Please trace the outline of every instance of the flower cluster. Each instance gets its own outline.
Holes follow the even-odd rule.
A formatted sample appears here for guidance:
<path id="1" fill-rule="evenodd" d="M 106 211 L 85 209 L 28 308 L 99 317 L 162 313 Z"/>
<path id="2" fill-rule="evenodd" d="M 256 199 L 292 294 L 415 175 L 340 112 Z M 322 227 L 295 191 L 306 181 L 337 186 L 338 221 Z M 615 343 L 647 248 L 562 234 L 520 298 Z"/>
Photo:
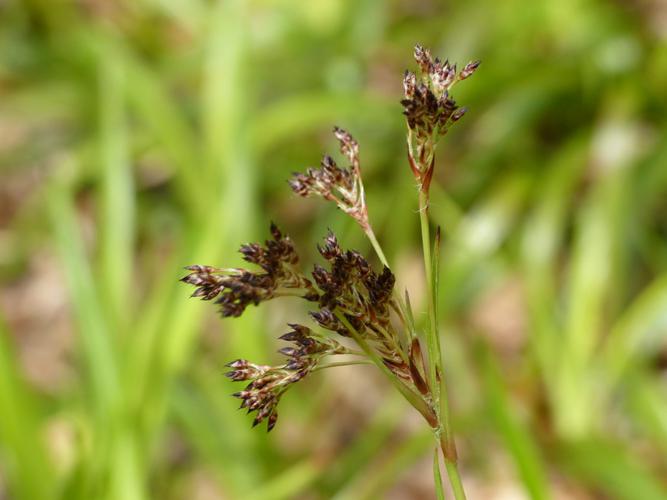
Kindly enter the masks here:
<path id="1" fill-rule="evenodd" d="M 318 327 L 317 332 L 300 324 L 290 324 L 291 330 L 280 338 L 293 344 L 278 351 L 287 359 L 277 366 L 262 365 L 241 359 L 230 362 L 227 376 L 234 381 L 247 381 L 247 387 L 233 395 L 242 400 L 241 407 L 256 413 L 253 426 L 267 420 L 269 431 L 275 426 L 278 416 L 277 407 L 284 392 L 315 370 L 347 363 L 322 364 L 328 356 L 344 354 L 362 356 L 379 367 L 440 436 L 443 428 L 440 411 L 440 359 L 435 327 L 429 336 L 417 331 L 407 294 L 405 300 L 395 292 L 395 279 L 369 222 L 360 168 L 358 143 L 347 131 L 336 127 L 333 132 L 349 165 L 341 168 L 331 156 L 324 156 L 319 168 L 308 168 L 305 173 L 295 173 L 289 182 L 293 191 L 300 196 L 318 196 L 335 203 L 339 208 L 358 222 L 384 265 L 378 273 L 363 255 L 354 250 L 343 250 L 331 230 L 318 248 L 325 265 L 315 265 L 310 277 L 306 277 L 299 267 L 299 259 L 291 239 L 271 224 L 271 238 L 262 245 L 255 243 L 241 245 L 240 252 L 246 261 L 258 267 L 257 271 L 196 265 L 186 268 L 191 272 L 181 280 L 196 287 L 192 296 L 217 303 L 223 316 L 239 316 L 249 307 L 282 295 L 305 299 L 311 308 L 310 315 Z M 455 65 L 432 58 L 429 51 L 417 45 L 414 55 L 420 68 L 420 76 L 407 72 L 404 79 L 405 98 L 402 102 L 408 125 L 408 140 L 410 164 L 423 192 L 427 195 L 433 169 L 436 140 L 465 114 L 465 108 L 459 108 L 449 93 L 454 84 L 469 77 L 480 63 L 470 63 L 458 73 Z M 444 449 L 450 458 L 456 455 L 451 440 L 446 436 Z M 428 350 L 428 364 L 422 354 L 421 342 L 425 339 Z M 436 324 L 434 305 L 429 312 L 431 326 Z M 360 350 L 352 350 L 341 343 L 355 344 Z M 330 337 L 339 335 L 340 343 Z M 430 241 L 427 230 L 425 241 Z"/>
<path id="2" fill-rule="evenodd" d="M 302 298 L 308 304 L 316 329 L 290 323 L 291 330 L 279 338 L 292 344 L 278 351 L 286 358 L 279 365 L 263 365 L 240 359 L 230 362 L 228 376 L 231 380 L 246 383 L 245 388 L 233 395 L 241 400 L 241 408 L 254 414 L 253 427 L 265 421 L 270 432 L 277 423 L 279 401 L 289 388 L 316 370 L 358 363 L 374 364 L 428 423 L 440 445 L 455 496 L 460 499 L 465 498 L 456 467 L 457 453 L 450 426 L 437 315 L 437 274 L 439 266 L 440 229 L 432 242 L 428 215 L 429 187 L 434 171 L 436 142 L 466 113 L 449 94 L 456 82 L 467 79 L 477 68 L 480 62 L 471 62 L 460 71 L 452 64 L 432 57 L 429 51 L 418 45 L 413 52 L 419 68 L 418 74 L 407 71 L 403 81 L 405 97 L 402 101 L 408 129 L 407 136 L 409 164 L 419 184 L 419 212 L 428 304 L 428 329 L 421 328 L 415 321 L 407 290 L 404 297 L 395 291 L 396 279 L 370 224 L 361 175 L 358 143 L 348 132 L 335 126 L 334 133 L 348 166 L 339 166 L 331 156 L 325 154 L 319 166 L 293 175 L 289 183 L 295 193 L 303 197 L 317 196 L 334 203 L 360 225 L 384 267 L 377 272 L 362 254 L 354 250 L 343 250 L 330 230 L 318 250 L 325 263 L 315 265 L 308 278 L 299 267 L 299 259 L 291 239 L 271 224 L 271 238 L 262 245 L 255 243 L 243 244 L 239 250 L 245 261 L 260 268 L 256 270 L 195 265 L 186 268 L 191 272 L 181 280 L 196 287 L 192 296 L 217 303 L 223 316 L 240 316 L 248 306 L 283 296 Z M 341 354 L 363 358 L 328 363 L 324 359 Z M 438 455 L 436 450 L 434 471 L 438 471 Z M 422 354 L 422 345 L 426 345 L 427 357 Z"/>
<path id="3" fill-rule="evenodd" d="M 334 234 L 329 231 L 324 245 L 318 247 L 321 254 L 329 263 L 330 269 L 317 265 L 312 273 L 313 279 L 322 292 L 319 299 L 320 310 L 310 314 L 321 327 L 345 336 L 350 336 L 350 331 L 343 321 L 347 322 L 363 339 L 374 347 L 386 366 L 403 378 L 410 379 L 408 367 L 402 354 L 401 337 L 391 324 L 391 311 L 398 311 L 398 306 L 392 298 L 395 277 L 389 268 L 385 266 L 380 274 L 373 271 L 367 260 L 360 253 L 351 250 L 342 251 Z M 339 312 L 339 317 L 333 312 Z"/>
<path id="4" fill-rule="evenodd" d="M 282 348 L 279 352 L 288 357 L 284 364 L 277 366 L 258 365 L 243 359 L 239 359 L 227 364 L 231 370 L 225 375 L 234 381 L 249 381 L 248 385 L 241 391 L 232 395 L 242 400 L 240 409 L 247 409 L 248 413 L 256 412 L 252 426 L 256 426 L 266 419 L 268 431 L 272 430 L 278 418 L 277 407 L 281 397 L 293 384 L 301 380 L 317 367 L 323 357 L 330 355 L 351 353 L 348 349 L 334 340 L 318 336 L 307 327 L 296 324 L 290 324 L 291 331 L 281 336 L 282 340 L 290 341 L 296 346 Z"/>
<path id="5" fill-rule="evenodd" d="M 439 137 L 447 133 L 452 124 L 458 121 L 466 112 L 466 107 L 459 107 L 449 92 L 453 85 L 471 76 L 479 65 L 479 61 L 469 62 L 459 73 L 455 64 L 451 65 L 448 61 L 441 62 L 438 58 L 433 59 L 429 51 L 417 44 L 414 55 L 421 72 L 420 76 L 406 70 L 403 82 L 405 98 L 401 101 L 410 133 L 408 140 L 410 165 L 423 191 L 428 191 L 433 171 L 435 146 Z"/>
<path id="6" fill-rule="evenodd" d="M 427 390 L 423 374 L 423 360 L 417 339 L 408 338 L 405 332 L 398 331 L 392 322 L 392 313 L 400 319 L 400 308 L 393 296 L 395 277 L 387 266 L 378 274 L 358 251 L 341 249 L 336 236 L 330 231 L 318 249 L 328 266 L 315 265 L 310 280 L 297 268 L 298 258 L 290 239 L 272 225 L 271 230 L 273 239 L 266 242 L 265 247 L 255 243 L 243 245 L 240 250 L 245 260 L 261 267 L 262 272 L 253 272 L 243 269 L 221 269 L 199 265 L 187 267 L 192 272 L 181 280 L 195 286 L 194 296 L 208 301 L 217 297 L 223 316 L 239 316 L 249 304 L 256 304 L 281 295 L 288 295 L 284 290 L 293 289 L 289 295 L 300 297 L 319 306 L 309 314 L 319 327 L 349 339 L 364 349 L 370 349 L 403 384 L 424 394 Z M 296 347 L 286 347 L 279 351 L 289 359 L 281 366 L 270 366 L 255 364 L 245 360 L 237 360 L 228 365 L 233 369 L 226 375 L 235 381 L 251 381 L 247 387 L 235 395 L 243 400 L 242 407 L 256 412 L 255 425 L 268 418 L 269 430 L 274 426 L 277 418 L 276 406 L 286 389 L 303 378 L 318 366 L 322 358 L 336 354 L 351 354 L 350 350 L 333 339 L 317 334 L 305 326 L 291 324 L 292 330 L 280 338 L 294 343 Z"/>
<path id="7" fill-rule="evenodd" d="M 305 173 L 295 173 L 289 183 L 293 191 L 302 197 L 319 196 L 327 200 L 335 202 L 340 209 L 354 218 L 365 230 L 369 226 L 363 184 L 361 178 L 358 143 L 348 132 L 335 126 L 334 133 L 340 144 L 340 150 L 350 163 L 350 167 L 344 168 L 339 166 L 331 156 L 325 155 L 322 160 L 319 168 L 308 168 Z"/>
<path id="8" fill-rule="evenodd" d="M 262 302 L 283 294 L 288 290 L 299 293 L 308 300 L 317 300 L 317 295 L 310 281 L 304 277 L 298 267 L 299 258 L 289 237 L 283 235 L 273 223 L 271 229 L 272 240 L 267 240 L 264 247 L 256 243 L 241 245 L 240 252 L 246 261 L 257 265 L 263 269 L 259 272 L 254 272 L 243 269 L 222 269 L 209 266 L 193 265 L 186 268 L 191 273 L 180 280 L 196 287 L 192 296 L 207 300 L 216 299 L 215 303 L 219 305 L 223 317 L 239 317 L 249 304 L 257 305 Z"/>

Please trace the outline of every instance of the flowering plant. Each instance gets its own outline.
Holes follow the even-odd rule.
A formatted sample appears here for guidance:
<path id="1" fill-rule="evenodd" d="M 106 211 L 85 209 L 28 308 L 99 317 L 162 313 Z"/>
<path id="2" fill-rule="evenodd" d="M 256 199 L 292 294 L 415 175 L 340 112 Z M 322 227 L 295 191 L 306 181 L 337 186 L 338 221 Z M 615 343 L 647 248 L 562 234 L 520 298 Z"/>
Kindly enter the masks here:
<path id="1" fill-rule="evenodd" d="M 317 370 L 351 363 L 325 363 L 330 357 L 347 354 L 375 364 L 433 429 L 437 444 L 441 451 L 456 499 L 465 498 L 457 467 L 457 453 L 451 429 L 436 312 L 440 231 L 438 227 L 432 242 L 428 215 L 430 186 L 435 166 L 436 143 L 465 114 L 466 109 L 457 105 L 450 92 L 454 85 L 470 76 L 480 66 L 478 61 L 469 63 L 460 71 L 452 64 L 432 57 L 429 51 L 417 45 L 414 53 L 419 69 L 417 74 L 406 71 L 403 82 L 404 92 L 403 106 L 407 124 L 408 162 L 417 184 L 428 301 L 429 324 L 425 332 L 420 331 L 415 323 L 408 293 L 401 295 L 395 288 L 395 277 L 376 237 L 368 217 L 357 142 L 346 130 L 335 127 L 334 134 L 340 145 L 340 152 L 350 165 L 341 168 L 331 156 L 324 156 L 319 167 L 294 175 L 289 184 L 297 195 L 320 197 L 331 202 L 356 221 L 369 239 L 383 266 L 379 271 L 374 270 L 365 257 L 355 250 L 342 250 L 335 235 L 330 231 L 318 249 L 327 266 L 316 265 L 309 278 L 299 266 L 299 257 L 290 238 L 271 224 L 271 238 L 263 245 L 252 243 L 241 246 L 240 251 L 246 261 L 256 266 L 259 270 L 220 268 L 198 265 L 189 266 L 183 281 L 196 287 L 193 296 L 216 302 L 223 317 L 239 317 L 247 307 L 281 296 L 294 296 L 308 302 L 317 331 L 301 324 L 289 324 L 290 331 L 279 337 L 293 345 L 280 349 L 286 360 L 278 366 L 259 365 L 240 358 L 229 363 L 231 380 L 248 382 L 245 388 L 233 395 L 242 400 L 241 407 L 255 413 L 253 426 L 266 420 L 269 432 L 277 423 L 279 400 L 292 385 Z M 438 453 L 436 448 L 434 467 L 437 489 L 441 493 Z"/>

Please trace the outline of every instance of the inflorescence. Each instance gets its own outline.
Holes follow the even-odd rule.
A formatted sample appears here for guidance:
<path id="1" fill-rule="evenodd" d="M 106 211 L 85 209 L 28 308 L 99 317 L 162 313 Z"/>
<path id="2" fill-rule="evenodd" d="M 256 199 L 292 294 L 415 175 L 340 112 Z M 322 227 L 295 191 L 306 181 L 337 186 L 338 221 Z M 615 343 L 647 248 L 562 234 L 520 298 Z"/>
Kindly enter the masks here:
<path id="1" fill-rule="evenodd" d="M 340 167 L 330 155 L 324 155 L 319 168 L 308 168 L 305 173 L 295 173 L 289 183 L 294 192 L 302 197 L 318 196 L 335 203 L 342 211 L 351 216 L 366 230 L 369 228 L 368 216 L 360 168 L 358 143 L 348 132 L 338 127 L 334 127 L 334 134 L 340 144 L 341 152 L 351 164 L 348 168 Z"/>
<path id="2" fill-rule="evenodd" d="M 406 398 L 418 409 L 434 429 L 439 427 L 438 391 L 428 369 L 408 300 L 395 292 L 395 278 L 374 238 L 369 220 L 361 174 L 358 143 L 347 131 L 336 127 L 334 134 L 349 165 L 341 168 L 331 156 L 324 155 L 319 168 L 308 168 L 305 173 L 296 173 L 289 182 L 292 191 L 301 196 L 316 196 L 335 203 L 341 210 L 355 219 L 372 241 L 384 266 L 376 272 L 364 256 L 353 250 L 343 250 L 334 234 L 330 231 L 318 249 L 325 265 L 315 265 L 309 277 L 302 270 L 292 240 L 272 224 L 270 229 L 271 237 L 264 245 L 253 243 L 242 245 L 240 251 L 245 261 L 256 266 L 256 270 L 195 265 L 186 268 L 190 273 L 181 280 L 196 287 L 192 296 L 216 303 L 223 317 L 238 317 L 249 307 L 282 296 L 300 297 L 312 308 L 310 315 L 318 331 L 299 324 L 289 324 L 291 330 L 279 338 L 293 344 L 278 351 L 287 358 L 277 366 L 260 365 L 240 358 L 229 363 L 227 376 L 233 380 L 247 382 L 246 387 L 233 395 L 242 400 L 241 407 L 255 413 L 254 426 L 266 420 L 269 431 L 275 426 L 278 417 L 277 405 L 287 389 L 317 369 L 328 367 L 322 362 L 330 356 L 345 355 L 362 356 L 382 369 Z M 410 165 L 422 192 L 427 192 L 433 171 L 435 144 L 465 113 L 449 94 L 454 84 L 469 77 L 480 63 L 471 62 L 458 73 L 455 65 L 432 58 L 428 50 L 417 45 L 414 55 L 420 69 L 419 75 L 406 71 L 404 82 L 405 98 L 401 101 L 408 124 L 408 153 Z"/>
<path id="3" fill-rule="evenodd" d="M 240 408 L 247 409 L 248 413 L 256 412 L 253 423 L 254 427 L 266 419 L 268 432 L 274 427 L 278 417 L 277 406 L 282 395 L 290 386 L 304 378 L 315 368 L 319 365 L 321 359 L 329 355 L 342 354 L 347 354 L 351 351 L 334 340 L 316 334 L 307 327 L 297 324 L 290 324 L 291 331 L 281 336 L 280 339 L 294 343 L 294 347 L 283 347 L 279 352 L 288 358 L 283 365 L 277 366 L 258 365 L 243 359 L 239 359 L 231 362 L 227 366 L 233 369 L 225 374 L 233 381 L 251 381 L 243 390 L 232 395 L 242 400 Z"/>
<path id="4" fill-rule="evenodd" d="M 299 297 L 318 307 L 309 314 L 321 329 L 349 338 L 359 334 L 375 350 L 389 369 L 404 380 L 411 380 L 410 368 L 403 358 L 398 335 L 390 319 L 392 310 L 396 311 L 399 307 L 392 297 L 395 277 L 386 266 L 377 274 L 366 259 L 357 251 L 341 249 L 334 234 L 330 231 L 318 249 L 328 266 L 315 265 L 309 280 L 298 267 L 298 257 L 289 238 L 272 225 L 271 230 L 273 237 L 264 246 L 254 243 L 241 246 L 240 250 L 245 260 L 258 265 L 262 270 L 258 272 L 244 269 L 219 269 L 208 266 L 188 266 L 190 273 L 181 280 L 196 287 L 192 296 L 214 301 L 219 305 L 222 316 L 240 316 L 249 304 L 257 305 L 272 298 L 287 295 Z M 327 356 L 355 353 L 332 338 L 297 324 L 290 324 L 292 330 L 280 339 L 295 343 L 296 347 L 285 347 L 278 352 L 288 357 L 287 363 L 279 366 L 257 365 L 245 360 L 237 360 L 228 365 L 234 370 L 226 374 L 234 381 L 251 381 L 245 390 L 234 395 L 243 399 L 242 408 L 257 412 L 255 425 L 268 418 L 269 431 L 274 426 L 277 418 L 276 406 L 281 396 L 289 386 L 305 377 Z"/>
<path id="5" fill-rule="evenodd" d="M 461 119 L 468 109 L 458 106 L 450 94 L 451 88 L 457 83 L 470 77 L 480 65 L 480 61 L 469 62 L 459 73 L 455 64 L 451 64 L 447 61 L 442 62 L 437 58 L 433 59 L 429 50 L 417 44 L 414 55 L 420 70 L 418 75 L 409 71 L 405 72 L 403 83 L 405 98 L 401 101 L 408 124 L 408 153 L 410 165 L 422 191 L 428 191 L 432 177 L 435 158 L 435 147 L 439 138 L 447 133 L 450 127 Z"/>

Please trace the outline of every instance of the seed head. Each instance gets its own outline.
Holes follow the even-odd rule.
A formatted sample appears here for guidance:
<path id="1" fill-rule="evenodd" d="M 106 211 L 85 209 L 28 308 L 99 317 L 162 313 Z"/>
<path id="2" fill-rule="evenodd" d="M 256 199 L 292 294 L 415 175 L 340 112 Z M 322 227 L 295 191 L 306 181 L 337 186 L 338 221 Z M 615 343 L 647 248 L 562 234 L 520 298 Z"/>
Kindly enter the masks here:
<path id="1" fill-rule="evenodd" d="M 396 278 L 387 266 L 377 273 L 362 254 L 354 250 L 342 250 L 333 231 L 329 231 L 318 249 L 325 260 L 325 265 L 315 264 L 310 281 L 297 269 L 298 257 L 291 241 L 273 223 L 270 230 L 272 238 L 263 245 L 252 243 L 241 246 L 241 253 L 246 261 L 262 268 L 258 273 L 242 269 L 221 269 L 208 266 L 189 266 L 191 273 L 182 280 L 196 286 L 195 295 L 210 299 L 215 298 L 225 316 L 239 316 L 249 303 L 257 304 L 280 294 L 281 290 L 290 287 L 300 289 L 304 298 L 319 306 L 309 314 L 317 325 L 324 330 L 358 341 L 360 335 L 368 349 L 373 349 L 386 368 L 399 379 L 419 393 L 428 395 L 428 387 L 425 381 L 423 362 L 418 346 L 407 352 L 402 351 L 400 338 L 391 321 L 392 310 L 397 307 L 392 296 Z M 349 349 L 329 336 L 317 333 L 302 324 L 292 323 L 289 330 L 279 338 L 290 343 L 277 351 L 285 358 L 283 363 L 275 366 L 255 364 L 245 359 L 236 359 L 227 364 L 229 370 L 225 375 L 233 381 L 246 383 L 244 389 L 233 394 L 241 401 L 240 408 L 254 414 L 253 427 L 267 420 L 267 430 L 273 429 L 278 419 L 277 407 L 283 394 L 294 384 L 308 376 L 328 356 L 352 353 Z M 343 148 L 351 154 L 355 154 L 355 146 L 346 135 L 341 133 Z M 331 168 L 332 161 L 324 160 L 325 167 Z"/>
<path id="2" fill-rule="evenodd" d="M 333 232 L 329 231 L 317 248 L 324 261 L 314 266 L 310 278 L 299 269 L 299 258 L 292 240 L 271 223 L 270 238 L 263 243 L 246 243 L 239 248 L 243 259 L 256 269 L 229 268 L 195 265 L 187 267 L 188 273 L 181 281 L 196 287 L 192 295 L 217 304 L 223 316 L 240 316 L 250 304 L 256 305 L 276 297 L 288 295 L 303 298 L 315 307 L 309 313 L 317 329 L 294 323 L 279 339 L 290 343 L 278 350 L 284 361 L 276 365 L 259 365 L 244 359 L 237 359 L 227 364 L 226 376 L 233 381 L 245 383 L 245 387 L 232 395 L 241 400 L 240 408 L 254 414 L 252 424 L 256 426 L 265 421 L 270 432 L 278 420 L 277 408 L 284 392 L 317 369 L 331 366 L 321 362 L 329 356 L 343 354 L 364 355 L 388 370 L 404 390 L 421 399 L 421 404 L 406 395 L 434 429 L 438 425 L 437 400 L 426 374 L 428 370 L 414 329 L 409 300 L 404 304 L 394 297 L 395 276 L 386 265 L 378 272 L 362 254 L 355 250 L 343 250 Z M 416 74 L 406 70 L 403 80 L 404 96 L 402 103 L 409 130 L 408 137 L 410 166 L 423 191 L 427 192 L 435 164 L 434 152 L 437 139 L 464 115 L 466 108 L 460 108 L 451 95 L 451 89 L 457 82 L 467 79 L 479 65 L 478 61 L 470 62 L 458 73 L 455 64 L 432 57 L 430 51 L 417 44 L 414 53 L 419 70 Z M 360 166 L 358 143 L 349 132 L 335 126 L 333 131 L 346 165 L 341 167 L 330 155 L 323 156 L 319 166 L 293 175 L 289 182 L 293 191 L 300 196 L 318 196 L 333 202 L 359 223 L 367 234 L 371 236 Z M 336 340 L 336 334 L 346 338 L 345 342 L 355 342 L 361 350 L 352 351 Z M 435 383 L 439 376 L 436 365 Z"/>
<path id="3" fill-rule="evenodd" d="M 307 327 L 297 324 L 290 324 L 291 330 L 279 338 L 293 342 L 295 346 L 285 347 L 278 351 L 287 358 L 284 364 L 276 366 L 266 366 L 256 365 L 245 360 L 237 360 L 227 364 L 234 369 L 226 374 L 234 381 L 250 381 L 244 390 L 234 393 L 233 396 L 242 400 L 240 409 L 247 409 L 248 413 L 257 412 L 253 421 L 253 427 L 259 424 L 266 419 L 268 431 L 272 430 L 276 423 L 278 415 L 276 409 L 282 396 L 288 388 L 308 375 L 320 362 L 322 358 L 329 355 L 349 353 L 348 349 L 332 339 L 328 339 L 319 337 Z"/>
<path id="4" fill-rule="evenodd" d="M 450 94 L 450 90 L 457 82 L 467 79 L 480 66 L 480 61 L 469 62 L 458 74 L 456 64 L 450 64 L 448 60 L 433 59 L 429 51 L 417 44 L 414 54 L 422 75 L 418 76 L 406 71 L 403 82 L 405 98 L 401 101 L 409 130 L 409 158 L 412 171 L 419 183 L 421 190 L 427 192 L 430 184 L 434 162 L 434 152 L 438 138 L 446 134 L 451 126 L 459 120 L 465 112 L 465 108 L 460 108 Z"/>
<path id="5" fill-rule="evenodd" d="M 310 282 L 297 267 L 299 259 L 292 242 L 290 238 L 282 234 L 275 224 L 271 224 L 270 231 L 273 238 L 266 241 L 264 246 L 254 243 L 245 244 L 240 247 L 240 252 L 245 260 L 260 267 L 262 271 L 254 272 L 243 269 L 221 269 L 210 266 L 193 265 L 186 268 L 191 273 L 180 280 L 196 287 L 192 296 L 207 300 L 214 300 L 219 305 L 221 314 L 225 317 L 239 317 L 250 304 L 257 305 L 280 294 L 282 289 L 299 289 L 306 300 L 317 300 L 317 293 Z"/>
<path id="6" fill-rule="evenodd" d="M 333 158 L 327 155 L 323 157 L 319 168 L 308 168 L 305 173 L 295 173 L 289 181 L 290 186 L 295 193 L 303 197 L 318 196 L 335 203 L 343 211 L 351 216 L 364 228 L 368 228 L 368 219 L 363 184 L 361 178 L 358 143 L 350 133 L 338 127 L 334 127 L 334 134 L 340 144 L 340 151 L 350 163 L 348 168 L 339 167 Z"/>

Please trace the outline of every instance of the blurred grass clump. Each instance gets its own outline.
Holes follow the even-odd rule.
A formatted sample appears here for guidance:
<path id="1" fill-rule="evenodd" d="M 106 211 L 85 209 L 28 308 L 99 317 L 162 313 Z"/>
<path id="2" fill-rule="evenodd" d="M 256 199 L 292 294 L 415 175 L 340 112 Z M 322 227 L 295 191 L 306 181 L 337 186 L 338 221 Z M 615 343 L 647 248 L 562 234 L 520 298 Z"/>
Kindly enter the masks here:
<path id="1" fill-rule="evenodd" d="M 265 237 L 264 221 L 272 218 L 307 248 L 333 227 L 347 246 L 367 250 L 357 229 L 325 205 L 294 200 L 284 180 L 331 148 L 331 125 L 343 125 L 359 138 L 371 217 L 404 283 L 415 295 L 422 278 L 414 269 L 418 230 L 400 112 L 401 80 L 417 41 L 458 62 L 482 58 L 479 74 L 461 89 L 471 110 L 440 148 L 431 210 L 446 232 L 440 283 L 445 344 L 464 479 L 471 498 L 667 499 L 667 202 L 667 11 L 662 2 L 472 0 L 465 2 L 351 0 L 67 1 L 20 0 L 0 3 L 0 444 L 0 498 L 40 499 L 249 498 L 423 498 L 431 496 L 430 434 L 418 431 L 412 413 L 365 367 L 342 368 L 296 389 L 284 402 L 282 422 L 270 439 L 252 429 L 229 395 L 235 389 L 221 376 L 228 354 L 271 360 L 271 333 L 283 329 L 290 302 L 277 301 L 269 315 L 253 310 L 241 320 L 220 322 L 178 284 L 182 266 L 196 262 L 234 262 L 237 244 Z"/>

